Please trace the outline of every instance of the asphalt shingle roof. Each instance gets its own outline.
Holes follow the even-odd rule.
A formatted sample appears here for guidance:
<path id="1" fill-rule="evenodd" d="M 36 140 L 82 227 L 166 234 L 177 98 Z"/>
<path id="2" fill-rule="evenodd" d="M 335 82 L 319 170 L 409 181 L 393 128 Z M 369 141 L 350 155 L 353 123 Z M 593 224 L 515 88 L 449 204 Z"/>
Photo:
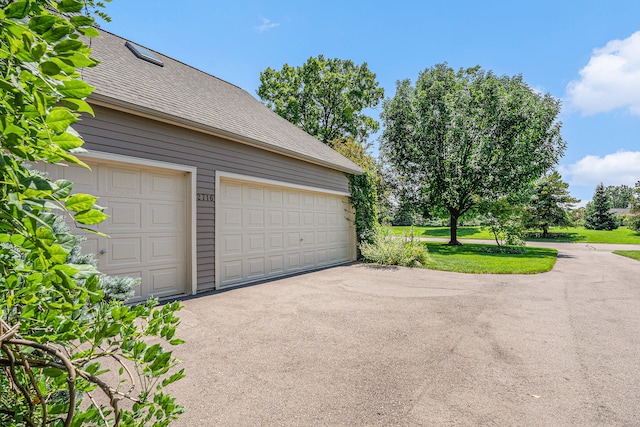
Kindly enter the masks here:
<path id="1" fill-rule="evenodd" d="M 83 79 L 96 87 L 91 99 L 177 122 L 184 125 L 230 138 L 234 140 L 349 173 L 361 173 L 359 166 L 273 112 L 243 89 L 152 50 L 163 63 L 162 67 L 136 57 L 124 44 L 127 40 L 100 29 L 102 37 L 91 40 L 92 56 L 101 62 L 97 67 L 83 70 Z"/>

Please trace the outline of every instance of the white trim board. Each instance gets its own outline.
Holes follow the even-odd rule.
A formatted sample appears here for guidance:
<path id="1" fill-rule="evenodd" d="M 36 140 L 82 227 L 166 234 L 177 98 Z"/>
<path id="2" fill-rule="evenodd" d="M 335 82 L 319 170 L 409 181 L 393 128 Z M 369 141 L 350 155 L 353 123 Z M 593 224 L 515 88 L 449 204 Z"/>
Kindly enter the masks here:
<path id="1" fill-rule="evenodd" d="M 186 255 L 190 262 L 190 267 L 187 268 L 188 274 L 188 279 L 191 283 L 191 289 L 190 294 L 195 295 L 197 292 L 197 207 L 196 203 L 197 181 L 197 167 L 167 162 L 97 151 L 92 150 L 82 153 L 75 154 L 81 160 L 85 159 L 108 163 L 120 163 L 128 165 L 149 168 L 164 169 L 183 172 L 189 175 L 188 193 L 186 199 L 191 201 L 187 207 L 188 210 L 187 217 L 189 221 L 188 227 L 190 230 L 187 244 L 188 252 Z"/>
<path id="2" fill-rule="evenodd" d="M 218 192 L 220 178 L 230 179 L 247 182 L 291 188 L 307 191 L 350 197 L 352 195 L 348 192 L 344 192 L 297 184 L 287 182 L 268 179 L 222 171 L 216 171 L 216 195 Z"/>

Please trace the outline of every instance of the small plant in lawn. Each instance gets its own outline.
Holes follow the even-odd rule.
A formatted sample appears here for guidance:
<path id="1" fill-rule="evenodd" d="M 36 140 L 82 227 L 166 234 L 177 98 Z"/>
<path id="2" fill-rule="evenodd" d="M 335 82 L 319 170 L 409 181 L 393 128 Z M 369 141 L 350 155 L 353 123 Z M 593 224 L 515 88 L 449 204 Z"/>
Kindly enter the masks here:
<path id="1" fill-rule="evenodd" d="M 524 248 L 512 249 L 510 248 L 507 252 L 507 247 L 522 246 L 525 244 L 523 237 L 525 232 L 521 218 L 521 208 L 517 203 L 513 203 L 505 198 L 491 203 L 484 203 L 481 208 L 486 217 L 486 223 L 485 227 L 489 229 L 493 235 L 498 247 L 492 247 L 492 251 L 496 252 L 519 253 L 524 253 Z"/>
<path id="2" fill-rule="evenodd" d="M 423 266 L 428 260 L 428 253 L 424 244 L 411 233 L 409 235 L 397 236 L 391 234 L 388 229 L 378 228 L 371 242 L 362 242 L 359 247 L 364 261 L 386 265 L 415 266 Z"/>

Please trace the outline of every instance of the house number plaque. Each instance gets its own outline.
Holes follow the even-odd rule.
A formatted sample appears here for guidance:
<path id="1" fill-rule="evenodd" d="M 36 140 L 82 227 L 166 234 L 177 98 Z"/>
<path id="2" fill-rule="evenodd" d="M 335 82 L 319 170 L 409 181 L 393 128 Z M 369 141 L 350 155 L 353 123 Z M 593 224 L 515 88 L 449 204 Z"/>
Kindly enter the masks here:
<path id="1" fill-rule="evenodd" d="M 204 201 L 213 202 L 214 200 L 214 196 L 213 194 L 197 193 L 197 201 Z"/>

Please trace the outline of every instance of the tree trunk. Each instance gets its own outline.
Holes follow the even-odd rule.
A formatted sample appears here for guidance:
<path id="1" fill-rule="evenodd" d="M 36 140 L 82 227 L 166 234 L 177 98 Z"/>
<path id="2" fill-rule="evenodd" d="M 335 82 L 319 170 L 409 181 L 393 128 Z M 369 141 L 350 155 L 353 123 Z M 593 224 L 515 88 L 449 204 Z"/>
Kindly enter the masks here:
<path id="1" fill-rule="evenodd" d="M 458 215 L 453 216 L 455 215 L 452 213 L 450 213 L 450 242 L 447 244 L 451 246 L 457 246 L 462 244 L 457 240 L 457 231 L 458 219 Z"/>
<path id="2" fill-rule="evenodd" d="M 543 231 L 542 238 L 547 238 L 548 236 L 548 227 L 544 226 L 542 228 Z"/>

